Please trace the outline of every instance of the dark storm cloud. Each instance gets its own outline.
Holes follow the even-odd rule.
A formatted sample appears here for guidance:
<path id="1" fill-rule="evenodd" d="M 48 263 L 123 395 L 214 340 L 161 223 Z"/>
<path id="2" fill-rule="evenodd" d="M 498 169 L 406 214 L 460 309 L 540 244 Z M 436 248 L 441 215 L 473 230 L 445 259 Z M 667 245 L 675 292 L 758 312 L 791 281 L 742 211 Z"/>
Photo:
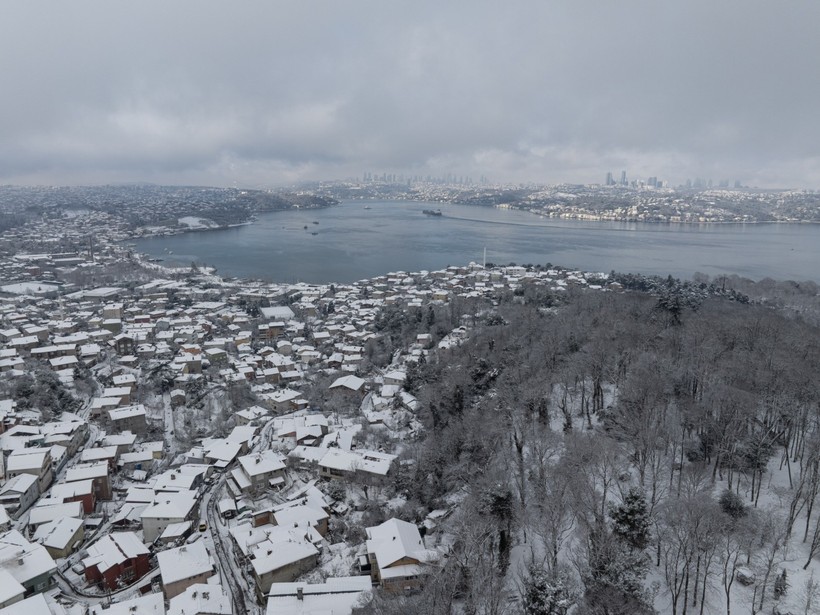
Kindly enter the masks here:
<path id="1" fill-rule="evenodd" d="M 360 2 L 79 2 L 51 4 L 49 14 L 29 3 L 6 3 L 0 10 L 0 69 L 4 94 L 0 99 L 0 182 L 80 183 L 128 180 L 268 185 L 305 179 L 339 178 L 374 171 L 472 174 L 513 181 L 599 181 L 604 171 L 627 169 L 631 176 L 659 175 L 675 182 L 694 176 L 737 179 L 760 185 L 820 187 L 816 102 L 820 93 L 820 39 L 814 35 L 820 12 L 817 2 L 725 1 L 655 2 L 531 1 L 502 4 L 488 2 L 410 3 Z"/>

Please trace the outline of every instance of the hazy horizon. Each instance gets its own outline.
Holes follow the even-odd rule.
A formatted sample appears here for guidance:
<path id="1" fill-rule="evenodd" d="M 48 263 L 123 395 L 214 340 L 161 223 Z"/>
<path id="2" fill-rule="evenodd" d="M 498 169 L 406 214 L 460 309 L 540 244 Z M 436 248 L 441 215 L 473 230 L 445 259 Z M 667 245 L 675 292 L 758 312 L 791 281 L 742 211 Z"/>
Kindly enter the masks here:
<path id="1" fill-rule="evenodd" d="M 0 101 L 0 185 L 92 185 L 134 183 L 253 187 L 271 187 L 361 177 L 364 172 L 485 177 L 498 184 L 602 183 L 607 172 L 645 181 L 651 175 L 674 186 L 699 178 L 771 189 L 820 188 L 820 119 L 815 112 L 820 86 L 816 78 L 820 41 L 813 31 L 820 19 L 820 3 L 728 0 L 717 4 L 698 0 L 675 6 L 650 1 L 547 3 L 526 0 L 510 8 L 483 1 L 442 5 L 424 0 L 407 7 L 372 1 L 292 3 L 252 1 L 230 5 L 210 0 L 126 4 L 83 0 L 42 7 L 23 2 L 5 6 L 0 24 L 0 59 L 6 95 Z"/>

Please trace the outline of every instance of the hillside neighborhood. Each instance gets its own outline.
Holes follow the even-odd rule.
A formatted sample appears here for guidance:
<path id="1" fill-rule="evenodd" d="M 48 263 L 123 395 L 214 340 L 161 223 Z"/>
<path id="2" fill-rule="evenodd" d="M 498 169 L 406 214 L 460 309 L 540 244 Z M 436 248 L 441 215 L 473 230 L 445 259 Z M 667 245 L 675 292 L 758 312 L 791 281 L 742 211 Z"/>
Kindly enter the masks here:
<path id="1" fill-rule="evenodd" d="M 402 466 L 413 463 L 410 446 L 424 428 L 417 417 L 418 401 L 404 385 L 409 369 L 468 337 L 479 306 L 491 305 L 495 296 L 535 285 L 562 291 L 569 286 L 601 283 L 586 274 L 516 267 L 486 269 L 477 264 L 431 272 L 395 273 L 349 285 L 281 285 L 256 282 L 226 282 L 206 271 L 160 270 L 101 233 L 94 253 L 16 252 L 0 264 L 6 284 L 0 288 L 0 419 L 0 537 L 1 613 L 53 614 L 70 613 L 283 613 L 347 612 L 368 602 L 373 587 L 401 593 L 414 589 L 446 559 L 451 538 L 440 524 L 458 501 L 444 502 L 420 524 L 402 518 L 403 497 L 393 483 Z M 387 343 L 389 311 L 400 320 L 414 317 L 422 330 L 399 349 Z M 440 324 L 444 312 L 460 323 L 449 331 Z"/>

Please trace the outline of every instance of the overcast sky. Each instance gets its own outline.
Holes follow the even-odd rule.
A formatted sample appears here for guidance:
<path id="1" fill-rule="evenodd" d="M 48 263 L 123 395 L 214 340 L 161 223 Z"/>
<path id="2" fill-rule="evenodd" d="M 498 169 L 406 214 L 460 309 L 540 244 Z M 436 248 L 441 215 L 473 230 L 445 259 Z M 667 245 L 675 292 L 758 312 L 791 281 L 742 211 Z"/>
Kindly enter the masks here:
<path id="1" fill-rule="evenodd" d="M 481 176 L 504 182 L 602 182 L 607 171 L 643 179 L 651 175 L 677 183 L 697 176 L 766 187 L 820 188 L 820 8 L 818 0 L 641 0 L 412 1 L 159 1 L 73 0 L 69 2 L 2 2 L 0 15 L 0 183 L 81 184 L 132 181 L 273 187 L 298 181 L 362 176 L 362 172 Z"/>

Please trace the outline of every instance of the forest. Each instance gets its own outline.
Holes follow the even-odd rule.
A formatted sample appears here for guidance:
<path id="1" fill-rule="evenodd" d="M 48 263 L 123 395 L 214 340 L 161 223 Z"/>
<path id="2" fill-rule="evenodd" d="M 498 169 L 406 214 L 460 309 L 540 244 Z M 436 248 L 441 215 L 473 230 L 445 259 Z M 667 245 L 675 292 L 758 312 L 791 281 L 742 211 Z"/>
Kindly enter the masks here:
<path id="1" fill-rule="evenodd" d="M 501 298 L 492 306 L 457 304 L 408 314 L 383 314 L 383 354 L 422 331 L 444 331 L 464 323 L 470 332 L 461 344 L 431 352 L 410 368 L 405 387 L 418 398 L 423 432 L 406 446 L 391 488 L 406 498 L 406 519 L 421 522 L 431 509 L 452 511 L 442 528 L 451 538 L 448 556 L 432 566 L 422 591 L 398 597 L 381 593 L 357 613 L 589 614 L 820 613 L 820 509 L 820 408 L 818 392 L 820 346 L 815 312 L 791 308 L 816 303 L 817 294 L 770 281 L 758 285 L 723 279 L 720 293 L 680 294 L 661 287 L 615 292 L 575 288 L 562 293 L 526 290 Z M 378 361 L 379 348 L 368 355 Z"/>

